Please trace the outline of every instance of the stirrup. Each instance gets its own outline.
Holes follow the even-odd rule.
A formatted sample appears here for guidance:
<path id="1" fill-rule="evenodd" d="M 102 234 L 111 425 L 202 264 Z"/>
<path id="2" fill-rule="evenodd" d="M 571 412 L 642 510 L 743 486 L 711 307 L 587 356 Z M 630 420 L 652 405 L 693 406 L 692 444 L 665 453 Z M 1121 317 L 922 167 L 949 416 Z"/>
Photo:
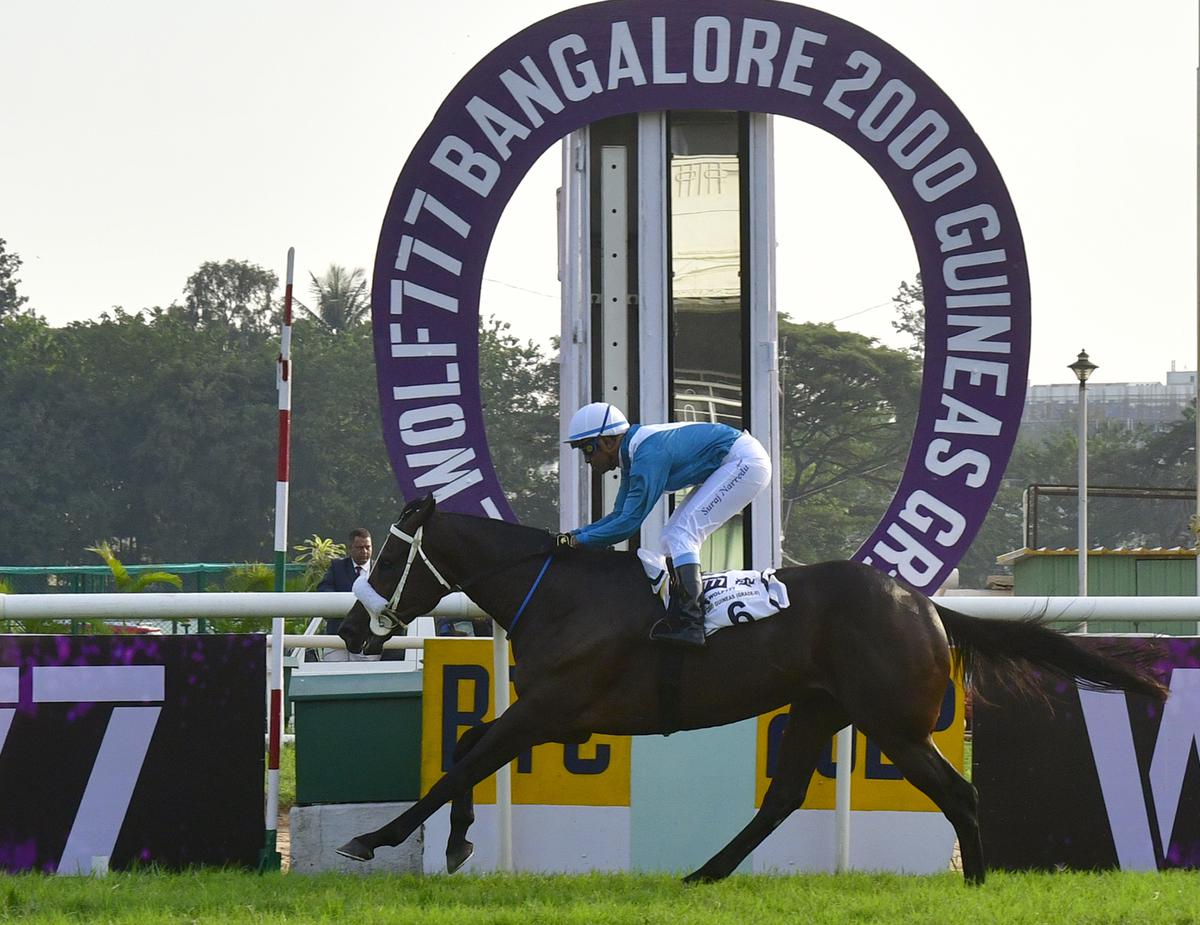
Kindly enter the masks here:
<path id="1" fill-rule="evenodd" d="M 690 647 L 704 647 L 706 643 L 703 622 L 682 622 L 678 624 L 674 624 L 665 616 L 660 619 L 652 626 L 649 638 L 653 641 L 671 645 Z"/>

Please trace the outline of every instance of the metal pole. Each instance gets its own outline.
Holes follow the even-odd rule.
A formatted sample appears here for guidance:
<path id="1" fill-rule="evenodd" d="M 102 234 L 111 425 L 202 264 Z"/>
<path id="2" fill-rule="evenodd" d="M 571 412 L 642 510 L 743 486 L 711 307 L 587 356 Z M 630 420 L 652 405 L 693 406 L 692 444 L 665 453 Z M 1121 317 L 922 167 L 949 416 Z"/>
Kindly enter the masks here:
<path id="1" fill-rule="evenodd" d="M 1075 362 L 1068 366 L 1076 376 L 1080 384 L 1078 404 L 1078 535 L 1077 548 L 1078 570 L 1078 593 L 1080 597 L 1087 597 L 1088 591 L 1087 558 L 1088 554 L 1087 511 L 1088 484 L 1087 463 L 1087 405 L 1086 382 L 1098 367 L 1089 360 L 1086 350 L 1081 350 Z M 1085 622 L 1080 628 L 1080 632 L 1087 632 L 1087 626 Z"/>
<path id="2" fill-rule="evenodd" d="M 836 749 L 837 753 L 835 783 L 835 837 L 836 843 L 835 872 L 844 872 L 850 870 L 850 814 L 852 761 L 855 731 L 853 726 L 847 726 L 838 732 L 836 739 Z"/>
<path id="3" fill-rule="evenodd" d="M 1087 495 L 1088 478 L 1087 465 L 1087 408 L 1086 381 L 1079 382 L 1078 438 L 1078 546 L 1077 550 L 1078 566 L 1078 596 L 1083 597 L 1088 596 L 1088 564 L 1087 560 L 1088 540 Z M 1086 633 L 1086 625 L 1082 630 Z"/>
<path id="4" fill-rule="evenodd" d="M 1197 127 L 1197 153 L 1196 164 L 1197 198 L 1196 215 L 1197 237 L 1197 258 L 1196 262 L 1197 282 L 1197 352 L 1196 363 L 1195 420 L 1194 447 L 1196 468 L 1197 508 L 1192 527 L 1197 558 L 1196 592 L 1200 597 L 1200 66 L 1196 71 Z M 1200 634 L 1200 622 L 1196 631 Z"/>
<path id="5" fill-rule="evenodd" d="M 498 870 L 508 872 L 513 871 L 512 833 L 511 763 L 506 763 L 496 771 L 496 800 L 498 819 Z M 506 631 L 494 622 L 493 649 L 494 703 L 493 719 L 498 719 L 509 706 L 509 676 L 508 639 Z"/>
<path id="6" fill-rule="evenodd" d="M 278 410 L 278 444 L 275 521 L 275 593 L 285 592 L 287 546 L 288 492 L 290 457 L 290 424 L 292 369 L 291 363 L 292 299 L 294 268 L 294 248 L 288 248 L 286 282 L 280 352 L 277 359 Z M 275 615 L 272 622 L 272 649 L 270 655 L 270 703 L 268 723 L 268 788 L 265 812 L 265 842 L 259 858 L 259 871 L 281 869 L 281 857 L 277 849 L 277 831 L 280 754 L 283 719 L 283 655 L 284 617 Z"/>

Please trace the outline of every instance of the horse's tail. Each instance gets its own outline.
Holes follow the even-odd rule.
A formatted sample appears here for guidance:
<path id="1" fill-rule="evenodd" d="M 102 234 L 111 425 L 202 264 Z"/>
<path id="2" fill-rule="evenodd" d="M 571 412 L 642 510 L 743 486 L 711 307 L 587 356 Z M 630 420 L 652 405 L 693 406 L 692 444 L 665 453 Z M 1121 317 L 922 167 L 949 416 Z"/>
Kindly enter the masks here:
<path id="1" fill-rule="evenodd" d="M 1017 692 L 1040 696 L 1032 672 L 1039 670 L 1082 683 L 1083 688 L 1097 690 L 1122 690 L 1146 695 L 1160 702 L 1166 699 L 1168 690 L 1153 673 L 1151 666 L 1157 655 L 1153 648 L 1112 641 L 1086 647 L 1067 635 L 1047 627 L 1037 618 L 1015 621 L 982 619 L 969 616 L 935 603 L 968 690 L 974 688 L 982 670 L 986 670 L 1001 684 Z"/>

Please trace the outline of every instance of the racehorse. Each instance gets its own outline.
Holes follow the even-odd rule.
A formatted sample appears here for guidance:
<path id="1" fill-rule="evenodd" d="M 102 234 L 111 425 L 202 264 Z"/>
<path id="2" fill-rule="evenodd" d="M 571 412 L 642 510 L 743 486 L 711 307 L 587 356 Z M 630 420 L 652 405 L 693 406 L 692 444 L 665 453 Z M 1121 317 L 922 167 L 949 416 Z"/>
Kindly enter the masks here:
<path id="1" fill-rule="evenodd" d="M 1044 671 L 1099 689 L 1122 689 L 1162 701 L 1168 692 L 1145 665 L 1120 651 L 1096 652 L 1035 621 L 988 621 L 957 613 L 864 564 L 842 561 L 779 570 L 778 576 L 788 587 L 791 606 L 769 618 L 730 627 L 712 635 L 703 649 L 676 651 L 648 641 L 646 632 L 663 613 L 635 554 L 580 548 L 555 549 L 548 532 L 500 521 L 436 511 L 432 497 L 408 504 L 391 532 L 339 632 L 352 652 L 381 650 L 384 639 L 432 607 L 452 589 L 462 589 L 509 634 L 516 662 L 516 700 L 498 719 L 467 729 L 456 745 L 451 769 L 412 807 L 379 829 L 353 838 L 337 853 L 364 862 L 381 846 L 400 845 L 442 804 L 452 801 L 446 868 L 457 871 L 474 849 L 465 836 L 474 818 L 472 787 L 532 746 L 548 742 L 583 743 L 592 733 L 627 735 L 659 734 L 733 723 L 791 704 L 776 771 L 758 813 L 725 847 L 685 879 L 692 882 L 723 879 L 802 802 L 822 750 L 838 730 L 851 723 L 875 741 L 904 776 L 936 804 L 957 832 L 966 882 L 982 884 L 985 874 L 975 790 L 939 752 L 930 738 L 955 660 L 969 687 L 982 669 L 1028 691 L 1035 672 Z M 671 683 L 663 683 L 664 653 L 676 653 Z"/>

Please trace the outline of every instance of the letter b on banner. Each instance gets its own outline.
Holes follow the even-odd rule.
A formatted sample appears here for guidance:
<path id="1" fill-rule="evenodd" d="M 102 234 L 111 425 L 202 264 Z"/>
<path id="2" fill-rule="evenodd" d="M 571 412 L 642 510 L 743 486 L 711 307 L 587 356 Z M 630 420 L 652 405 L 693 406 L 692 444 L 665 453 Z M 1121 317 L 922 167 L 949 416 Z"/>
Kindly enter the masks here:
<path id="1" fill-rule="evenodd" d="M 451 765 L 454 748 L 460 736 L 469 728 L 494 719 L 492 700 L 492 643 L 489 639 L 429 639 L 425 646 L 424 669 L 421 787 L 424 794 Z M 631 738 L 624 736 L 591 736 L 584 744 L 543 744 L 518 757 L 513 764 L 513 801 L 518 804 L 629 806 Z M 477 803 L 495 803 L 495 777 L 490 777 L 475 788 L 474 796 Z"/>

